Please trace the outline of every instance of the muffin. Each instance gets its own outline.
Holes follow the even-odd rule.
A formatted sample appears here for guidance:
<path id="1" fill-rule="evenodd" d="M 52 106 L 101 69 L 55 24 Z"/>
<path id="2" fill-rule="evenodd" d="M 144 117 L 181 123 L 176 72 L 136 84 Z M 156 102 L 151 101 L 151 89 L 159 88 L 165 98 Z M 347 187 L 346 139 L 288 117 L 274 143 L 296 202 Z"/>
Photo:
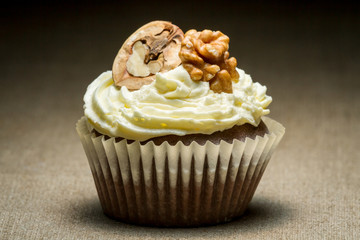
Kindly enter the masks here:
<path id="1" fill-rule="evenodd" d="M 156 21 L 144 25 L 126 40 L 115 58 L 112 71 L 104 72 L 89 85 L 84 97 L 84 116 L 78 122 L 76 127 L 87 156 L 103 211 L 109 217 L 130 223 L 152 226 L 183 227 L 210 225 L 228 221 L 242 215 L 251 200 L 271 156 L 286 130 L 282 125 L 264 115 L 269 114 L 268 106 L 273 99 L 266 95 L 266 87 L 252 81 L 250 76 L 236 67 L 236 59 L 228 56 L 229 38 L 221 32 L 189 30 L 185 35 L 180 28 L 168 22 Z"/>

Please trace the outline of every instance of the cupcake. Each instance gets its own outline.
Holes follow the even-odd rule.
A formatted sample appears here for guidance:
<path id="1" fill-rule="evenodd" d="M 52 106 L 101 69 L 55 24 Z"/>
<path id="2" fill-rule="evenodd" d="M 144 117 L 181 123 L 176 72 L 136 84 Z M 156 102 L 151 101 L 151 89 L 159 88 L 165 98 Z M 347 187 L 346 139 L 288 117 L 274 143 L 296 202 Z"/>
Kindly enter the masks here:
<path id="1" fill-rule="evenodd" d="M 252 81 L 250 76 L 237 67 L 236 58 L 228 56 L 229 38 L 219 31 L 206 30 L 202 31 L 190 30 L 184 34 L 180 28 L 166 21 L 155 21 L 145 25 L 136 31 L 126 40 L 115 58 L 112 71 L 104 72 L 89 85 L 84 97 L 84 116 L 78 122 L 76 127 L 89 162 L 90 167 L 103 211 L 107 216 L 124 222 L 152 226 L 183 227 L 210 225 L 228 221 L 243 214 L 254 193 L 273 152 L 286 130 L 281 124 L 265 116 L 270 113 L 268 107 L 273 98 L 266 95 L 266 87 Z"/>

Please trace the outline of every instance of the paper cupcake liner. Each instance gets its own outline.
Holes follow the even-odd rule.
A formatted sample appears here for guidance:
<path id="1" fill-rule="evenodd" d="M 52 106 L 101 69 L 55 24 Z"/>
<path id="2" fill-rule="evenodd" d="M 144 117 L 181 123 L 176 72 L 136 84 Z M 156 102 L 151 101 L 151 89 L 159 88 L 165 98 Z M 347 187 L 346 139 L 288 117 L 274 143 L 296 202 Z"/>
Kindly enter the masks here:
<path id="1" fill-rule="evenodd" d="M 208 141 L 204 146 L 194 142 L 187 146 L 180 142 L 173 146 L 165 142 L 158 147 L 151 141 L 143 145 L 136 141 L 128 144 L 126 140 L 117 141 L 115 137 L 110 138 L 104 135 L 96 136 L 93 132 L 85 117 L 77 122 L 77 130 L 86 153 L 99 197 L 104 213 L 110 217 L 131 223 L 156 226 L 197 226 L 213 224 L 228 221 L 239 216 L 244 212 L 254 193 L 272 154 L 282 137 L 285 131 L 284 127 L 272 119 L 264 117 L 263 119 L 270 132 L 262 137 L 258 136 L 254 139 L 248 138 L 244 141 L 234 140 L 232 144 L 222 141 L 218 145 Z"/>

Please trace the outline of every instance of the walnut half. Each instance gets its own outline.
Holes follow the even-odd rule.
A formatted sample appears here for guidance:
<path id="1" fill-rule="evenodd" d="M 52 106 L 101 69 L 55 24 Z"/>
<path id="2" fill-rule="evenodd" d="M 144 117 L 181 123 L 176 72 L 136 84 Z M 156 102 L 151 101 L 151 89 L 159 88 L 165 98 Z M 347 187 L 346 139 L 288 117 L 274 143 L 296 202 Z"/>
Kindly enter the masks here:
<path id="1" fill-rule="evenodd" d="M 125 86 L 130 90 L 137 90 L 142 86 L 151 83 L 154 79 L 154 75 L 158 72 L 168 71 L 175 68 L 182 63 L 178 55 L 184 35 L 180 28 L 167 21 L 153 21 L 141 27 L 126 40 L 119 51 L 113 63 L 113 78 L 115 85 L 120 87 Z"/>
<path id="2" fill-rule="evenodd" d="M 228 50 L 229 46 L 229 37 L 219 31 L 203 30 L 201 33 L 193 29 L 186 32 L 185 37 L 182 42 L 179 56 L 182 62 L 183 66 L 188 72 L 194 81 L 209 81 L 210 87 L 214 92 L 219 93 L 221 92 L 232 93 L 232 81 L 236 81 L 239 79 L 239 75 L 236 70 L 237 62 L 234 57 L 230 58 Z"/>

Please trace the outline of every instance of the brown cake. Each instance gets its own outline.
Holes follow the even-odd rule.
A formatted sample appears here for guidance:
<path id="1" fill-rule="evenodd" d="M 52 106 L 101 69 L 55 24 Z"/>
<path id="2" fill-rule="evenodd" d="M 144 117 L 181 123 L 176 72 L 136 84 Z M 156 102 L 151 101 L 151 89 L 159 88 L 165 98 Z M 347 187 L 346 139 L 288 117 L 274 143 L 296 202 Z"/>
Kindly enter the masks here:
<path id="1" fill-rule="evenodd" d="M 255 139 L 256 136 L 260 136 L 263 137 L 269 131 L 263 121 L 256 127 L 250 124 L 237 125 L 223 131 L 218 131 L 209 135 L 205 134 L 191 134 L 182 136 L 174 135 L 168 135 L 159 137 L 151 138 L 145 141 L 141 141 L 140 144 L 144 145 L 151 141 L 157 146 L 161 145 L 165 140 L 169 144 L 173 146 L 180 142 L 187 146 L 194 142 L 203 145 L 208 141 L 219 145 L 221 140 L 231 144 L 236 139 L 242 141 L 248 138 Z M 135 140 L 127 140 L 127 143 L 131 144 Z M 120 141 L 124 139 L 118 137 L 115 141 Z M 94 129 L 95 134 L 99 136 L 102 134 L 95 131 Z M 107 135 L 106 138 L 110 138 Z"/>
<path id="2" fill-rule="evenodd" d="M 108 216 L 125 222 L 150 226 L 187 227 L 210 225 L 228 221 L 243 214 L 253 195 L 274 149 L 279 142 L 284 132 L 283 126 L 266 117 L 259 127 L 247 126 L 251 137 L 245 137 L 243 132 L 235 137 L 239 137 L 226 145 L 219 145 L 217 140 L 209 145 L 209 140 L 201 148 L 205 135 L 200 135 L 202 140 L 188 142 L 189 146 L 182 143 L 177 147 L 172 144 L 165 144 L 163 158 L 161 162 L 153 152 L 157 150 L 157 145 L 169 140 L 164 136 L 151 141 L 139 142 L 105 136 L 89 128 L 86 118 L 82 118 L 78 123 L 77 128 L 87 154 L 100 200 L 104 213 Z M 217 132 L 208 138 L 224 134 L 224 132 Z M 150 146 L 150 157 L 146 150 L 145 145 Z M 194 156 L 202 152 L 203 159 Z M 175 158 L 171 154 L 175 152 L 179 152 Z M 187 142 L 186 137 L 177 136 L 174 138 L 184 138 Z M 245 127 L 235 127 L 236 131 Z M 176 176 L 176 180 L 171 181 L 172 176 Z M 201 174 L 197 173 L 200 165 Z M 162 167 L 157 166 L 160 162 Z M 176 167 L 171 166 L 175 163 Z"/>

